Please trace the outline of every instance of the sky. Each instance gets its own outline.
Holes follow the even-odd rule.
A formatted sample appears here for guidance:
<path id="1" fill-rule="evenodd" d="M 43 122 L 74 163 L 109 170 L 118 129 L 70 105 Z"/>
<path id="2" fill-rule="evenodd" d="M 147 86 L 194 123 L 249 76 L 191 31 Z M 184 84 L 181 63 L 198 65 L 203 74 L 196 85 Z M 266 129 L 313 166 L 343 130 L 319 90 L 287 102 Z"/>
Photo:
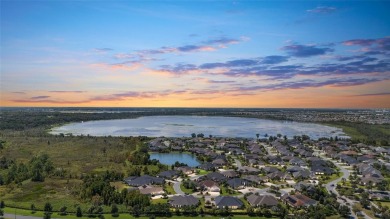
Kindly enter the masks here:
<path id="1" fill-rule="evenodd" d="M 390 108 L 390 5 L 390 1 L 206 1 L 78 1 L 0 0 L 1 16 L 1 45 L 0 106 L 113 107 L 205 107 L 308 108 Z"/>

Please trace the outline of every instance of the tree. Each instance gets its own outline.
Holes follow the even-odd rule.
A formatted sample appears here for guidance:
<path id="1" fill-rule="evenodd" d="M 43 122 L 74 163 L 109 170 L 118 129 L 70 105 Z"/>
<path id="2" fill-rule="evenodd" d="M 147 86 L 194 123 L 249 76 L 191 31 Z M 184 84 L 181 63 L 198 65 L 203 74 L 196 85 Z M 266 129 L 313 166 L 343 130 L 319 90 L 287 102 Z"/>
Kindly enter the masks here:
<path id="1" fill-rule="evenodd" d="M 197 134 L 193 133 L 191 134 L 192 138 L 195 138 L 197 136 L 195 135 Z"/>
<path id="2" fill-rule="evenodd" d="M 198 135 L 197 133 L 197 137 L 202 138 L 204 137 L 204 134 L 203 133 L 199 133 Z"/>
<path id="3" fill-rule="evenodd" d="M 260 134 L 257 133 L 256 136 L 258 140 L 260 135 Z"/>
<path id="4" fill-rule="evenodd" d="M 368 181 L 367 186 L 366 184 L 366 188 L 370 191 L 372 190 L 373 186 L 373 182 L 372 181 Z"/>
<path id="5" fill-rule="evenodd" d="M 80 206 L 78 206 L 76 210 L 76 216 L 78 217 L 82 217 L 82 211 Z"/>
<path id="6" fill-rule="evenodd" d="M 35 213 L 36 212 L 36 208 L 34 204 L 31 204 L 30 208 L 32 213 Z"/>
<path id="7" fill-rule="evenodd" d="M 47 212 L 52 212 L 52 208 L 53 209 L 51 204 L 48 202 L 47 202 L 44 207 L 44 211 Z"/>
<path id="8" fill-rule="evenodd" d="M 377 186 L 378 190 L 387 191 L 389 187 L 389 182 L 385 180 L 382 180 L 384 181 L 378 183 Z"/>
<path id="9" fill-rule="evenodd" d="M 344 205 L 340 205 L 339 209 L 338 210 L 339 214 L 343 217 L 348 217 L 350 215 L 350 211 L 349 207 Z"/>
<path id="10" fill-rule="evenodd" d="M 62 216 L 67 215 L 67 210 L 66 212 L 67 208 L 68 207 L 64 206 L 60 208 L 60 215 L 64 215 Z"/>
<path id="11" fill-rule="evenodd" d="M 116 204 L 112 204 L 111 209 L 111 213 L 113 217 L 118 217 L 119 215 L 119 210 Z"/>

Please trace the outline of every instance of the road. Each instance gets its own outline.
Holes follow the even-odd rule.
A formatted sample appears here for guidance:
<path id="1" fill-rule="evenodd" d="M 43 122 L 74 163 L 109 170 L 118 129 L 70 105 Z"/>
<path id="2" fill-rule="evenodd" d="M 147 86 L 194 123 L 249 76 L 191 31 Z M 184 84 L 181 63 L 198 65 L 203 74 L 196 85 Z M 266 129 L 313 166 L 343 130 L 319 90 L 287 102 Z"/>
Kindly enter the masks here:
<path id="1" fill-rule="evenodd" d="M 337 198 L 337 200 L 340 204 L 348 206 L 350 209 L 350 210 L 352 217 L 357 218 L 358 218 L 356 214 L 352 211 L 352 206 L 357 202 L 346 197 L 343 197 L 343 200 L 337 191 L 336 189 L 337 183 L 339 183 L 344 177 L 347 181 L 350 175 L 350 174 L 349 170 L 348 170 L 334 161 L 328 158 L 324 157 L 320 155 L 322 158 L 330 161 L 334 163 L 336 167 L 338 167 L 343 175 L 340 177 L 330 182 L 325 185 L 327 191 L 330 193 L 332 192 L 332 193 L 336 194 Z M 367 215 L 364 211 L 361 211 L 365 219 L 371 219 L 371 217 Z"/>
<path id="2" fill-rule="evenodd" d="M 181 190 L 180 185 L 181 185 L 181 181 L 173 181 L 173 188 L 176 193 L 177 194 L 181 195 L 185 195 L 185 193 Z"/>
<path id="3" fill-rule="evenodd" d="M 16 215 L 14 214 L 5 213 L 4 216 L 5 219 L 16 219 L 14 218 L 19 219 L 42 219 L 42 217 L 28 216 L 18 215 L 14 216 Z M 58 219 L 56 218 L 51 218 L 54 219 Z"/>

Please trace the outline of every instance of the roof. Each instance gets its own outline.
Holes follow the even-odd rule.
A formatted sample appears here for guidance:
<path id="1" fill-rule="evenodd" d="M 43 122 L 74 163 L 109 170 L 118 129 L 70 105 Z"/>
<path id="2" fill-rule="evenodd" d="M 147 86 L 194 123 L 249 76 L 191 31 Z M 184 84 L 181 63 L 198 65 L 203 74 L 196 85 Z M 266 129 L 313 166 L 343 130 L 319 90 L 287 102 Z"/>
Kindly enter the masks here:
<path id="1" fill-rule="evenodd" d="M 291 205 L 295 206 L 296 207 L 305 206 L 305 207 L 318 204 L 317 203 L 317 201 L 310 198 L 302 194 L 298 194 L 300 193 L 293 195 L 287 195 L 282 198 Z"/>
<path id="2" fill-rule="evenodd" d="M 148 186 L 145 185 L 143 186 L 138 187 L 139 190 L 141 194 L 149 194 L 164 193 L 164 191 L 162 187 Z"/>
<path id="3" fill-rule="evenodd" d="M 248 183 L 248 181 L 240 178 L 234 178 L 229 180 L 228 179 L 227 183 L 230 187 L 235 188 L 239 187 L 243 185 L 247 185 Z"/>
<path id="4" fill-rule="evenodd" d="M 158 177 L 168 178 L 172 178 L 172 177 L 180 175 L 179 174 L 179 172 L 175 170 L 168 170 L 166 171 L 160 172 L 158 175 Z"/>
<path id="5" fill-rule="evenodd" d="M 199 169 L 210 170 L 214 168 L 214 164 L 207 162 L 208 163 L 204 163 L 198 166 Z"/>
<path id="6" fill-rule="evenodd" d="M 144 176 L 136 177 L 132 176 L 125 179 L 125 182 L 132 186 L 138 186 L 154 184 L 162 184 L 164 183 L 164 179 L 162 178 L 155 177 L 147 175 L 142 175 Z"/>
<path id="7" fill-rule="evenodd" d="M 276 206 L 278 203 L 277 199 L 274 197 L 270 195 L 257 195 L 253 194 L 249 196 L 248 195 L 247 199 L 249 203 L 253 206 L 263 206 L 261 205 L 270 206 Z"/>
<path id="8" fill-rule="evenodd" d="M 210 188 L 214 186 L 218 186 L 218 183 L 215 182 L 211 180 L 205 180 L 201 182 L 199 182 L 200 187 L 201 186 L 208 187 Z"/>
<path id="9" fill-rule="evenodd" d="M 215 203 L 219 208 L 224 207 L 231 207 L 235 206 L 239 208 L 243 206 L 243 204 L 241 200 L 235 197 L 229 196 L 219 196 L 215 198 Z"/>
<path id="10" fill-rule="evenodd" d="M 226 177 L 220 173 L 216 172 L 213 172 L 206 175 L 207 178 L 218 182 L 226 180 Z"/>
<path id="11" fill-rule="evenodd" d="M 200 200 L 191 195 L 186 195 L 184 196 L 173 196 L 170 200 L 169 202 L 171 206 L 194 206 L 198 204 Z"/>

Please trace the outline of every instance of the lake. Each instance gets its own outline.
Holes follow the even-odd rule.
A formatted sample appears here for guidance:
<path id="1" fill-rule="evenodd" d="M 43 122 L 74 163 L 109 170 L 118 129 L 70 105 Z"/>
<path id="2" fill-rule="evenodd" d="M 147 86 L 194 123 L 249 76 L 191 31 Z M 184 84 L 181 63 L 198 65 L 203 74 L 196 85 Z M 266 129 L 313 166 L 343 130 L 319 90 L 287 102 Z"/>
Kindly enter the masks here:
<path id="1" fill-rule="evenodd" d="M 309 136 L 313 139 L 317 139 L 321 137 L 348 137 L 338 128 L 318 124 L 284 121 L 251 118 L 231 117 L 195 116 L 146 116 L 133 119 L 107 120 L 93 121 L 73 123 L 58 127 L 52 129 L 51 134 L 68 133 L 76 135 L 109 136 L 141 136 L 158 137 L 162 136 L 169 137 L 190 137 L 192 133 L 202 133 L 206 136 L 212 135 L 218 137 L 236 137 L 255 138 L 258 132 L 262 137 L 266 134 L 275 136 L 279 133 L 290 138 L 296 135 L 301 135 L 305 134 Z"/>
<path id="2" fill-rule="evenodd" d="M 150 159 L 156 159 L 160 161 L 160 163 L 167 165 L 172 165 L 177 161 L 181 163 L 184 163 L 191 167 L 195 167 L 199 165 L 200 165 L 195 156 L 190 154 L 184 153 L 150 153 Z"/>

